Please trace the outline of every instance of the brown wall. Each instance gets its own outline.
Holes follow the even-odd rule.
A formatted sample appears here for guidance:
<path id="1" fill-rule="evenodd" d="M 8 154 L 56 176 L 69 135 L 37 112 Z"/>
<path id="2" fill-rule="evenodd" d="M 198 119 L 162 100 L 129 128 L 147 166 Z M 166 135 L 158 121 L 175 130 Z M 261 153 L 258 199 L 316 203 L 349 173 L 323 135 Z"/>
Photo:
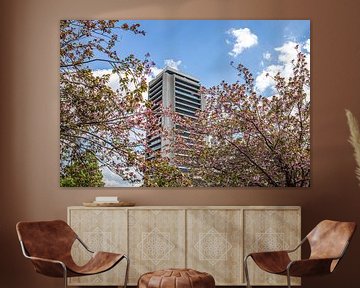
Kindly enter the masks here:
<path id="1" fill-rule="evenodd" d="M 60 1 L 38 0 L 21 1 L 7 0 L 0 3 L 1 95 L 0 101 L 1 165 L 0 264 L 0 287 L 62 287 L 62 281 L 43 277 L 33 273 L 31 265 L 22 258 L 15 232 L 15 223 L 20 220 L 31 220 L 61 218 L 65 219 L 67 206 L 80 204 L 91 199 L 96 195 L 119 195 L 121 199 L 134 201 L 139 205 L 302 205 L 303 235 L 316 223 L 324 218 L 360 221 L 360 189 L 354 175 L 355 164 L 350 146 L 347 141 L 348 133 L 344 109 L 349 107 L 360 119 L 360 94 L 357 86 L 360 81 L 360 26 L 360 1 L 338 0 L 324 1 L 254 0 L 250 1 L 218 0 L 149 1 L 121 0 L 97 1 L 84 0 L 72 1 L 66 0 Z M 312 59 L 312 187 L 308 189 L 267 189 L 245 188 L 207 189 L 59 189 L 59 119 L 58 66 L 59 20 L 64 18 L 164 19 L 311 19 Z M 359 287 L 357 282 L 359 268 L 357 261 L 360 257 L 360 236 L 358 231 L 348 252 L 335 274 L 328 277 L 303 280 L 303 287 L 343 287 L 343 282 L 349 287 Z"/>

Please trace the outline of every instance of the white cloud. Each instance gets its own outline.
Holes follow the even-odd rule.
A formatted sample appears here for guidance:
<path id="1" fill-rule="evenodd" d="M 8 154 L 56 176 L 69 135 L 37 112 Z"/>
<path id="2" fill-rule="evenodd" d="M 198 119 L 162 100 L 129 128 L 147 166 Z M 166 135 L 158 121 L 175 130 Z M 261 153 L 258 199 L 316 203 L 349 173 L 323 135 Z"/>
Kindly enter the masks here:
<path id="1" fill-rule="evenodd" d="M 274 78 L 269 75 L 273 76 L 282 71 L 283 67 L 284 66 L 278 65 L 271 65 L 267 67 L 256 77 L 255 82 L 255 86 L 256 90 L 262 93 L 269 87 L 273 87 L 274 88 L 275 81 L 272 79 Z"/>
<path id="2" fill-rule="evenodd" d="M 294 59 L 296 59 L 297 53 L 298 53 L 296 49 L 295 49 L 298 44 L 298 43 L 291 41 L 287 41 L 280 47 L 274 48 L 274 50 L 279 52 L 278 60 L 283 63 L 285 64 L 290 62 Z"/>
<path id="3" fill-rule="evenodd" d="M 174 69 L 179 70 L 179 66 L 180 66 L 182 62 L 181 60 L 167 59 L 164 62 L 162 69 L 156 66 L 151 67 L 150 72 L 150 74 L 146 76 L 146 80 L 148 84 L 151 80 L 152 80 L 167 66 Z M 117 73 L 113 73 L 111 69 L 101 69 L 97 70 L 93 70 L 92 72 L 94 76 L 98 76 L 98 77 L 102 76 L 106 74 L 110 74 L 110 77 L 108 85 L 115 91 L 120 88 L 119 81 L 119 76 Z M 128 87 L 131 90 L 135 89 L 135 84 L 131 82 Z M 148 96 L 147 92 L 142 93 L 144 99 L 146 100 Z"/>
<path id="4" fill-rule="evenodd" d="M 180 60 L 176 61 L 172 59 L 166 59 L 165 61 L 164 59 L 165 66 L 167 66 L 176 70 L 179 70 L 179 66 L 180 66 L 182 61 Z"/>
<path id="5" fill-rule="evenodd" d="M 105 187 L 138 187 L 142 185 L 142 182 L 135 184 L 133 184 L 128 181 L 123 180 L 123 178 L 113 172 L 106 167 L 102 167 L 103 180 L 105 184 Z"/>
<path id="6" fill-rule="evenodd" d="M 106 74 L 110 74 L 109 83 L 108 81 L 108 86 L 114 91 L 118 90 L 120 87 L 119 80 L 119 76 L 117 73 L 113 73 L 111 69 L 101 69 L 97 70 L 93 70 L 92 72 L 94 76 L 100 77 Z M 147 75 L 146 78 L 147 83 L 148 83 L 158 75 L 158 74 L 163 70 L 156 67 L 152 67 L 150 73 L 150 75 Z M 129 81 L 128 86 L 129 90 L 134 90 L 135 88 L 135 83 Z M 147 99 L 148 96 L 146 91 L 142 93 L 143 99 Z"/>
<path id="7" fill-rule="evenodd" d="M 306 58 L 307 64 L 306 68 L 310 71 L 310 45 L 311 47 L 310 43 L 310 39 L 308 39 L 303 43 L 302 47 L 305 52 L 304 51 Z"/>
<path id="8" fill-rule="evenodd" d="M 98 70 L 93 70 L 92 72 L 95 77 L 100 77 L 106 74 L 110 74 L 110 77 L 108 85 L 115 91 L 120 88 L 119 81 L 119 77 L 117 73 L 113 73 L 112 70 L 113 69 L 100 69 Z"/>
<path id="9" fill-rule="evenodd" d="M 162 72 L 163 69 L 161 68 L 155 67 L 157 66 L 152 66 L 154 67 L 151 67 L 150 75 L 148 77 L 148 81 L 150 81 L 155 78 L 158 74 Z"/>
<path id="10" fill-rule="evenodd" d="M 179 66 L 180 66 L 182 62 L 181 60 L 177 60 L 177 61 L 173 59 L 166 59 L 165 61 L 164 59 L 164 64 L 162 68 L 160 68 L 156 66 L 151 67 L 150 71 L 150 75 L 147 76 L 147 79 L 148 83 L 152 80 L 159 74 L 161 73 L 166 66 L 176 70 L 179 70 Z"/>
<path id="11" fill-rule="evenodd" d="M 261 73 L 256 77 L 255 82 L 255 87 L 261 94 L 268 88 L 275 90 L 274 86 L 275 84 L 273 78 L 276 74 L 280 72 L 283 77 L 290 77 L 292 74 L 292 70 L 293 66 L 291 61 L 297 57 L 297 51 L 295 48 L 298 44 L 291 41 L 287 41 L 280 47 L 274 48 L 275 51 L 278 52 L 277 65 L 272 65 L 265 67 Z"/>
<path id="12" fill-rule="evenodd" d="M 308 53 L 310 53 L 310 39 L 307 39 L 303 45 L 304 50 Z"/>
<path id="13" fill-rule="evenodd" d="M 254 34 L 251 32 L 249 28 L 241 28 L 237 29 L 233 28 L 229 30 L 226 32 L 235 38 L 235 42 L 232 51 L 228 53 L 230 55 L 234 57 L 235 57 L 242 53 L 245 49 L 249 48 L 255 45 L 257 45 L 258 41 L 258 37 Z"/>
<path id="14" fill-rule="evenodd" d="M 103 180 L 105 184 L 105 187 L 119 187 L 124 186 L 128 183 L 122 179 L 122 178 L 111 171 L 106 167 L 104 167 L 102 168 Z"/>
<path id="15" fill-rule="evenodd" d="M 292 41 L 287 41 L 281 46 L 273 49 L 278 53 L 277 61 L 277 65 L 270 65 L 264 68 L 255 79 L 255 87 L 258 92 L 262 93 L 269 88 L 275 91 L 274 82 L 273 78 L 276 74 L 280 72 L 281 76 L 288 78 L 293 76 L 293 65 L 292 60 L 296 60 L 297 56 L 298 50 L 303 50 L 305 54 L 308 65 L 307 68 L 310 69 L 310 39 L 309 39 L 303 43 L 299 43 Z M 264 54 L 262 58 L 265 58 Z M 298 49 L 295 48 L 298 47 Z"/>
<path id="16" fill-rule="evenodd" d="M 266 60 L 271 60 L 271 53 L 267 51 L 268 52 L 263 53 L 263 58 Z"/>

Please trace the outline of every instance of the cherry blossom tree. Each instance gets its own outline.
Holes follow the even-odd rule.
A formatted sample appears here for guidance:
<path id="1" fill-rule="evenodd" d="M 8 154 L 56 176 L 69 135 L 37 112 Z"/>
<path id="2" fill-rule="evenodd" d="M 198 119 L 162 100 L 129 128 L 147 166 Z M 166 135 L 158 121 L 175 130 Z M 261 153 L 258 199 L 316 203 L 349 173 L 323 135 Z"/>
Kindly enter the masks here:
<path id="1" fill-rule="evenodd" d="M 146 55 L 142 61 L 133 55 L 122 55 L 118 39 L 120 33 L 132 33 L 140 37 L 146 35 L 138 24 L 131 25 L 110 20 L 63 20 L 60 24 L 60 159 L 62 186 L 72 186 L 78 179 L 82 186 L 103 186 L 101 170 L 105 167 L 132 184 L 141 183 L 145 186 L 167 187 L 178 186 L 251 186 L 274 187 L 287 186 L 302 187 L 310 185 L 310 104 L 309 95 L 310 75 L 305 54 L 299 51 L 293 62 L 293 72 L 291 78 L 285 78 L 279 73 L 273 77 L 276 92 L 270 97 L 262 97 L 254 87 L 254 78 L 248 69 L 241 65 L 233 66 L 240 77 L 239 81 L 232 83 L 223 82 L 211 88 L 202 88 L 201 93 L 205 100 L 205 108 L 197 113 L 196 118 L 183 117 L 169 109 L 157 108 L 143 97 L 147 90 L 148 76 L 153 65 Z M 153 153 L 146 140 L 154 133 L 161 136 L 163 143 L 168 143 L 159 154 L 148 157 Z M 166 116 L 174 121 L 173 129 L 166 131 L 161 123 Z M 108 72 L 96 73 L 92 70 L 93 64 L 105 64 Z M 116 90 L 110 84 L 110 79 L 116 73 L 118 81 Z"/>
<path id="2" fill-rule="evenodd" d="M 133 182 L 139 182 L 140 167 L 143 163 L 144 139 L 143 134 L 146 118 L 144 114 L 147 108 L 144 104 L 143 94 L 147 89 L 147 76 L 153 63 L 145 56 L 144 60 L 137 59 L 134 55 L 122 55 L 117 46 L 119 33 L 132 33 L 141 36 L 145 35 L 139 24 L 130 25 L 110 20 L 61 20 L 60 25 L 60 161 L 61 173 L 63 177 L 67 167 L 81 160 L 82 155 L 90 153 L 98 162 L 100 167 L 106 167 L 126 180 Z M 101 63 L 109 68 L 111 72 L 98 75 L 92 72 L 91 65 Z M 118 89 L 112 89 L 109 84 L 109 80 L 112 73 L 118 74 Z"/>
<path id="3" fill-rule="evenodd" d="M 244 80 L 231 84 L 224 82 L 208 89 L 203 88 L 202 93 L 206 100 L 206 108 L 197 114 L 197 119 L 184 118 L 174 114 L 173 118 L 179 128 L 175 131 L 176 139 L 173 148 L 177 155 L 176 160 L 178 166 L 185 166 L 189 168 L 193 186 L 222 186 L 305 187 L 310 185 L 310 102 L 309 98 L 310 72 L 307 67 L 306 57 L 302 52 L 298 52 L 297 57 L 293 62 L 293 75 L 289 78 L 282 77 L 280 73 L 274 76 L 276 93 L 271 97 L 263 97 L 254 90 L 254 78 L 248 69 L 241 65 L 235 67 L 239 76 Z"/>

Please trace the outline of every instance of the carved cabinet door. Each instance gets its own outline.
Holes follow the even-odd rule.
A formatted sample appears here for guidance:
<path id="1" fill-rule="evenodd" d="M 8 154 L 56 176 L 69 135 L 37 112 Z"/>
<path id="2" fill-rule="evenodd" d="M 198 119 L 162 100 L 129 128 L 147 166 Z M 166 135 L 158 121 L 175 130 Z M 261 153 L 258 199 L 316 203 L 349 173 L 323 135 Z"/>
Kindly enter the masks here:
<path id="1" fill-rule="evenodd" d="M 79 209 L 69 210 L 68 217 L 68 222 L 70 225 L 88 247 L 94 251 L 104 251 L 118 253 L 127 253 L 127 214 L 125 209 L 101 209 L 92 208 L 90 209 Z M 118 285 L 122 285 L 124 278 L 126 266 L 126 262 L 122 261 L 116 266 L 107 272 L 91 276 L 79 277 L 73 277 L 68 279 L 69 285 L 87 285 L 91 286 Z M 87 251 L 76 241 L 72 248 L 72 255 L 76 263 L 80 264 L 84 264 L 90 259 L 90 253 Z"/>
<path id="2" fill-rule="evenodd" d="M 131 209 L 128 211 L 129 231 L 129 256 L 131 260 L 131 266 L 129 280 L 130 284 L 136 284 L 138 279 L 141 274 L 151 271 L 169 268 L 185 268 L 185 210 L 173 209 Z"/>
<path id="3" fill-rule="evenodd" d="M 189 209 L 187 212 L 187 266 L 200 271 L 205 271 L 213 275 L 215 279 L 216 285 L 238 285 L 243 282 L 242 271 L 242 261 L 243 257 L 242 248 L 242 210 L 209 209 L 199 210 L 193 210 Z"/>
<path id="4" fill-rule="evenodd" d="M 252 252 L 270 251 L 281 250 L 286 250 L 294 248 L 300 243 L 301 234 L 300 227 L 300 209 L 265 209 L 248 209 L 244 210 L 244 254 L 246 255 Z M 262 270 L 250 259 L 249 262 L 249 271 L 250 283 L 253 285 L 287 285 L 286 277 L 273 274 L 267 273 Z M 301 250 L 299 249 L 290 256 L 294 259 L 300 259 L 301 255 Z M 302 283 L 299 278 L 293 278 L 291 281 L 293 285 L 298 285 Z"/>

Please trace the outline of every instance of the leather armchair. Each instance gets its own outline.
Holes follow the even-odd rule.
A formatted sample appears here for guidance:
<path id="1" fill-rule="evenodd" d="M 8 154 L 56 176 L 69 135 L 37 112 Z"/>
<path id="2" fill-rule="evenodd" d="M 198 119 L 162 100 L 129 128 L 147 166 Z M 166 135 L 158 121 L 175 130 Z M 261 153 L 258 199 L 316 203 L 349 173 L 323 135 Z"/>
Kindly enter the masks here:
<path id="1" fill-rule="evenodd" d="M 127 263 L 125 275 L 124 288 L 126 288 L 128 276 L 129 259 L 125 254 L 121 254 L 106 252 L 95 252 L 91 251 L 66 222 L 58 219 L 53 221 L 27 222 L 21 222 L 17 223 L 16 228 L 22 251 L 24 256 L 31 260 L 36 272 L 47 276 L 64 278 L 64 286 L 67 287 L 67 277 L 74 277 L 91 275 L 101 273 L 111 269 L 118 264 L 121 260 L 125 259 Z M 71 247 L 75 241 L 79 241 L 91 255 L 90 259 L 84 266 L 78 266 L 74 261 L 71 255 Z"/>
<path id="2" fill-rule="evenodd" d="M 298 246 L 291 250 L 279 251 L 272 251 L 252 253 L 248 254 L 244 260 L 244 269 L 247 287 L 251 287 L 249 277 L 247 262 L 249 258 L 252 258 L 259 268 L 267 272 L 287 276 L 288 287 L 291 288 L 291 276 L 300 277 L 320 275 L 328 274 L 332 273 L 345 253 L 356 228 L 356 223 L 352 222 L 341 222 L 328 220 L 324 220 L 317 225 L 301 242 Z M 289 254 L 295 251 L 303 245 L 307 240 L 309 242 L 311 253 L 309 259 L 291 260 Z"/>

